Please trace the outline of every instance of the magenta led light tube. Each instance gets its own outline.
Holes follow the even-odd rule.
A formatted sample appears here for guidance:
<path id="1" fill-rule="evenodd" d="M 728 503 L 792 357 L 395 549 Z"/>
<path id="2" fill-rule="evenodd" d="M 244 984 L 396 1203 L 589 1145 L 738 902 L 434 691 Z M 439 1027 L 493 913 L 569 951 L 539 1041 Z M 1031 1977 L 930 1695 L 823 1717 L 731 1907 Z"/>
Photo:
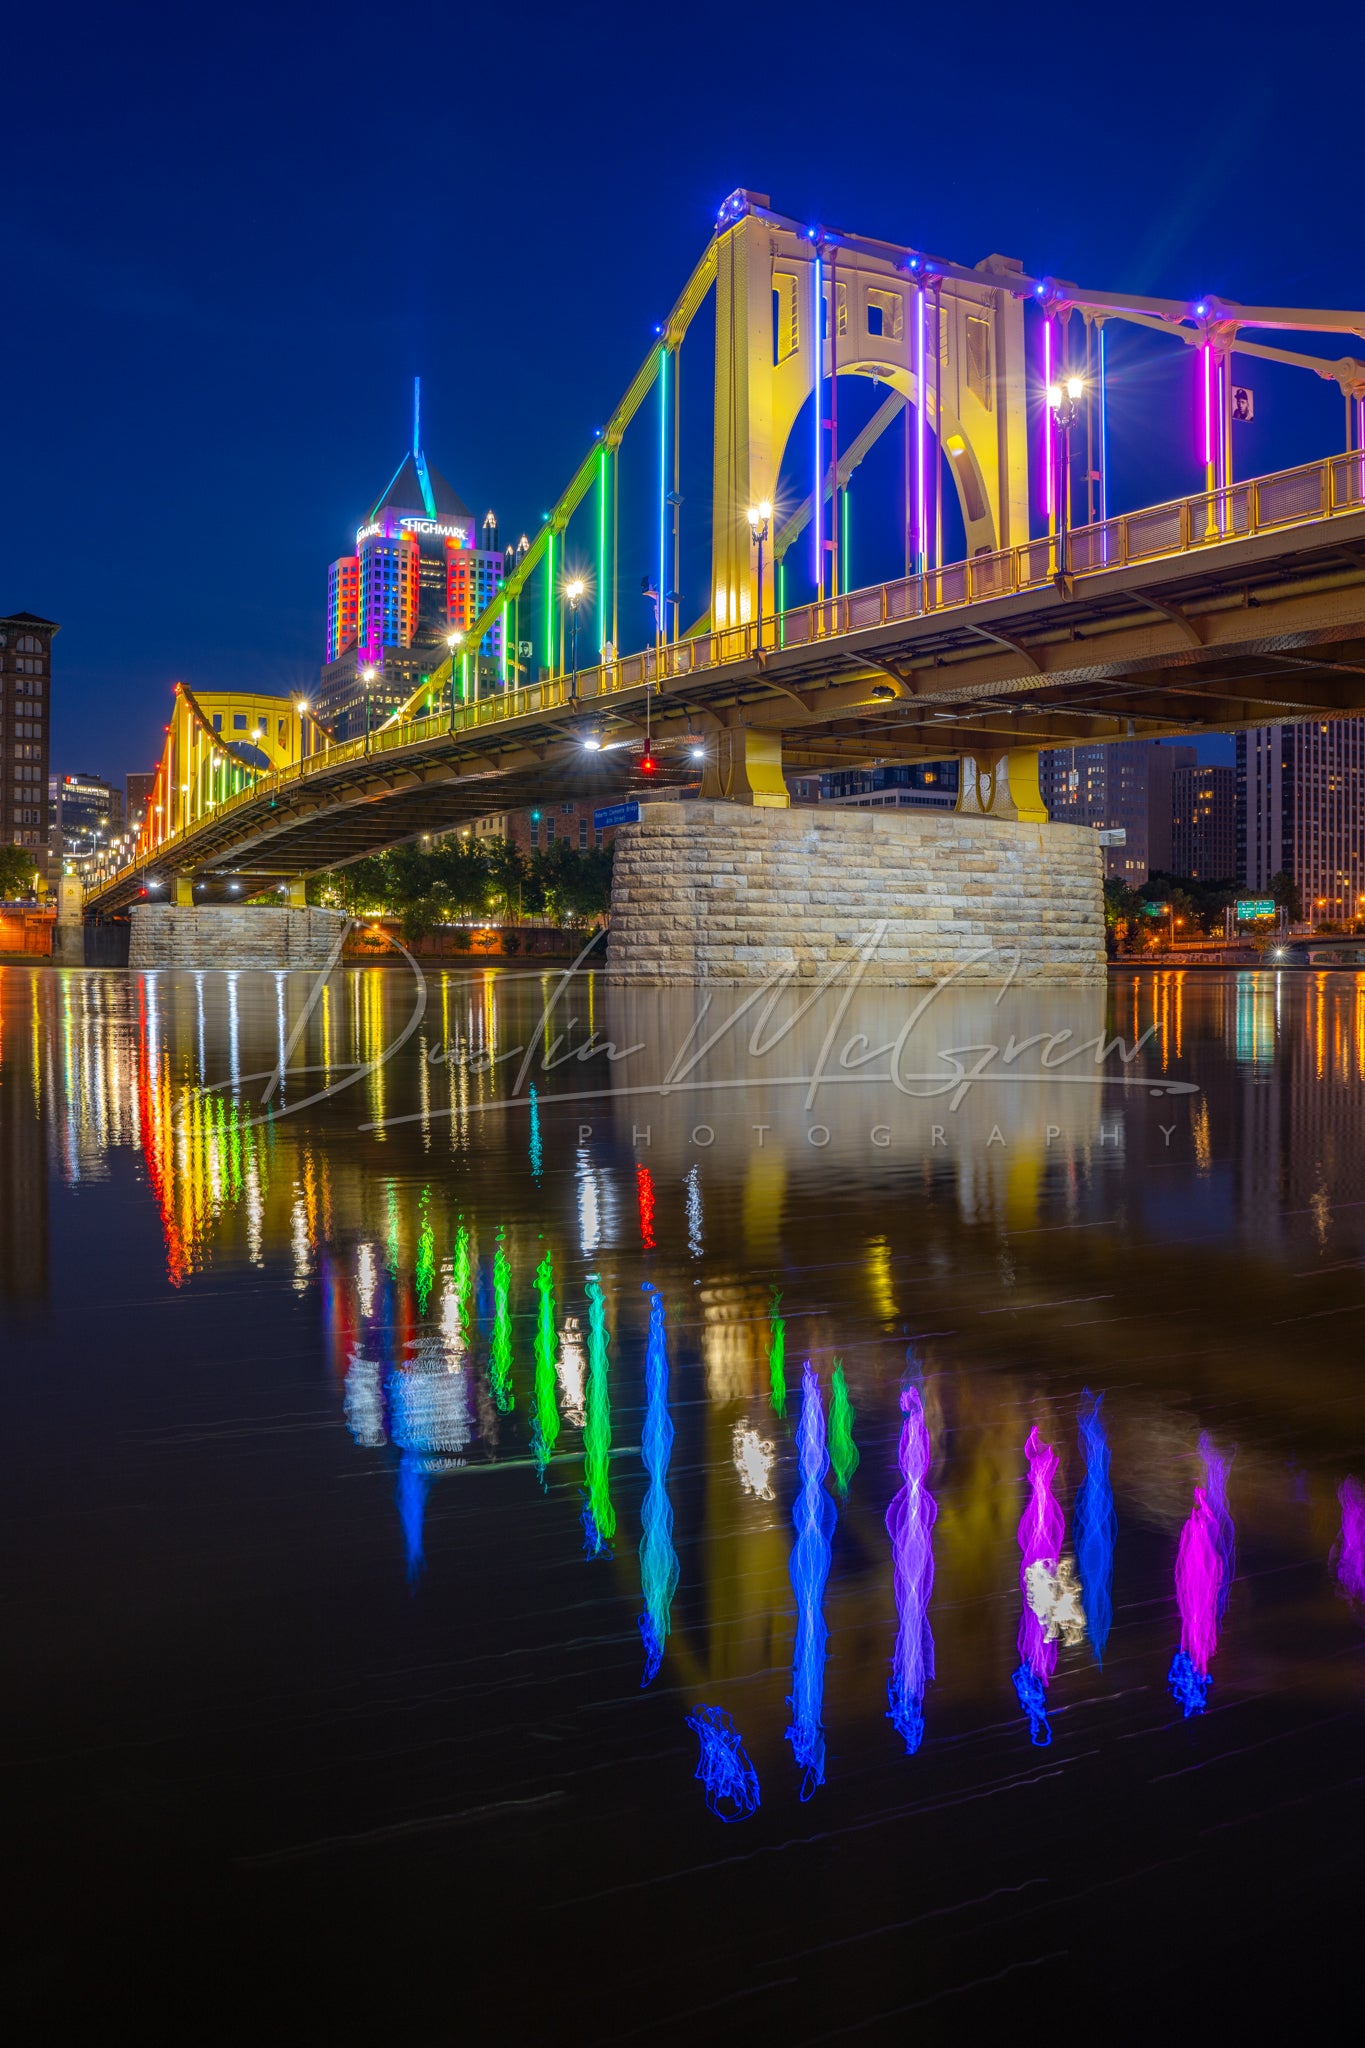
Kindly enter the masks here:
<path id="1" fill-rule="evenodd" d="M 1045 318 L 1043 334 L 1044 430 L 1044 509 L 1049 521 L 1054 516 L 1055 506 L 1050 395 L 1053 381 L 1052 360 L 1052 317 Z"/>
<path id="2" fill-rule="evenodd" d="M 922 574 L 926 564 L 926 422 L 927 400 L 925 381 L 926 323 L 925 286 L 922 280 L 917 287 L 916 310 L 915 365 L 917 414 L 915 428 L 915 511 L 914 516 L 916 569 Z"/>
<path id="3" fill-rule="evenodd" d="M 817 599 L 823 595 L 823 439 L 822 416 L 823 392 L 823 301 L 822 260 L 817 252 L 813 260 L 814 301 L 813 312 L 813 352 L 814 471 L 812 504 L 813 558 L 813 577 Z"/>

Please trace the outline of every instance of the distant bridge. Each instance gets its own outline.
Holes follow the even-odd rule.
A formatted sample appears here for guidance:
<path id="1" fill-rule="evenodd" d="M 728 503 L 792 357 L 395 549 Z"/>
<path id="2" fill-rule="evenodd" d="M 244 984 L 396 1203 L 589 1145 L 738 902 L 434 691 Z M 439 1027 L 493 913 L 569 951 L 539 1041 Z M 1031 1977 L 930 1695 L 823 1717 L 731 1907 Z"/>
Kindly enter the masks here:
<path id="1" fill-rule="evenodd" d="M 485 694 L 458 650 L 378 732 L 338 746 L 301 733 L 298 758 L 228 767 L 226 743 L 180 692 L 153 811 L 133 859 L 89 895 L 93 909 L 119 909 L 154 880 L 184 893 L 298 878 L 507 807 L 702 780 L 703 795 L 785 805 L 782 771 L 955 757 L 963 761 L 961 808 L 1041 818 L 1035 762 L 1039 748 L 1365 712 L 1365 363 L 1300 354 L 1244 337 L 1251 328 L 1365 334 L 1365 315 L 1126 298 L 1032 277 L 1000 257 L 971 270 L 906 249 L 788 222 L 750 194 L 735 194 L 648 359 L 511 577 L 466 635 L 474 649 L 502 618 L 502 683 Z M 1166 333 L 1197 352 L 1206 489 L 1168 504 L 1107 516 L 1104 324 L 1117 318 Z M 1232 479 L 1233 351 L 1291 365 L 1338 384 L 1345 398 L 1346 450 L 1301 468 L 1246 482 Z M 680 630 L 679 349 L 711 288 L 717 316 L 710 610 L 690 631 Z M 620 657 L 618 459 L 625 433 L 654 392 L 658 492 L 654 644 Z M 903 488 L 898 515 L 906 573 L 889 583 L 849 590 L 841 515 L 853 470 L 895 420 L 902 423 Z M 865 429 L 840 447 L 837 384 L 847 375 L 875 378 L 890 394 Z M 811 398 L 810 493 L 778 518 L 777 479 L 794 430 Z M 803 535 L 810 542 L 811 603 L 787 603 L 787 568 Z M 968 557 L 938 562 L 948 477 Z M 1029 387 L 1024 304 L 1040 311 L 1042 385 Z M 1041 435 L 1041 500 L 1031 517 L 1028 450 Z M 1085 352 L 1072 366 L 1067 339 L 1072 312 L 1082 317 Z M 513 665 L 527 641 L 543 655 L 534 681 Z M 586 611 L 590 659 L 568 662 Z M 1073 486 L 1083 458 L 1085 519 L 1073 518 Z"/>

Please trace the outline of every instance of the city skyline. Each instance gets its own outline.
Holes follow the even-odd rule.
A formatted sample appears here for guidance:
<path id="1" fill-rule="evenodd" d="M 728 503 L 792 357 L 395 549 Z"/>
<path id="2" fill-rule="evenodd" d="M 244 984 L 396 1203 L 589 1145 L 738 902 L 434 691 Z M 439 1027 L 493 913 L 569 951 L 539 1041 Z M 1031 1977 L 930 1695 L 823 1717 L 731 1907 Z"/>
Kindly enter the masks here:
<path id="1" fill-rule="evenodd" d="M 411 2031 L 552 2043 L 869 2042 L 1027 2032 L 1055 2007 L 1100 2029 L 1334 2037 L 1360 2006 L 1356 1934 L 1365 1595 L 1365 315 L 1351 239 L 1356 133 L 1317 36 L 1224 6 L 1023 18 L 1000 3 L 849 21 L 802 0 L 782 10 L 311 8 L 176 10 L 149 7 L 7 22 L 0 394 L 0 1361 L 5 1368 L 11 2007 L 37 2030 L 130 2016 L 145 2034 L 208 2011 L 231 2041 Z"/>
<path id="2" fill-rule="evenodd" d="M 636 364 L 725 192 L 748 181 L 794 209 L 969 257 L 1000 248 L 1057 275 L 1125 281 L 1130 287 L 1331 306 L 1344 297 L 1330 212 L 1313 201 L 1348 165 L 1345 135 L 1329 130 L 1311 168 L 1229 148 L 1207 127 L 1190 138 L 1185 89 L 1166 61 L 1174 11 L 1089 28 L 1084 46 L 1030 49 L 978 79 L 980 133 L 1000 132 L 963 159 L 955 110 L 924 102 L 913 157 L 894 118 L 896 64 L 873 66 L 861 84 L 867 114 L 824 152 L 795 139 L 783 106 L 803 74 L 814 10 L 797 8 L 774 51 L 756 25 L 725 23 L 723 43 L 737 69 L 761 59 L 769 89 L 754 106 L 707 112 L 671 146 L 669 180 L 657 178 L 653 141 L 636 125 L 607 146 L 576 122 L 574 33 L 554 24 L 519 58 L 525 129 L 536 159 L 573 147 L 590 213 L 557 191 L 541 218 L 523 205 L 504 263 L 443 251 L 439 208 L 396 215 L 333 119 L 369 16 L 343 9 L 324 48 L 299 13 L 262 23 L 242 22 L 184 86 L 199 31 L 166 52 L 150 25 L 55 54 L 46 24 L 30 16 L 15 33 L 17 64 L 62 76 L 61 95 L 11 110 L 12 182 L 1 207 L 33 312 L 0 338 L 7 389 L 26 395 L 7 423 L 9 492 L 0 537 L 9 575 L 0 602 L 62 620 L 53 761 L 119 778 L 155 759 L 171 682 L 299 693 L 315 680 L 322 607 L 315 566 L 341 554 L 362 501 L 403 441 L 411 376 L 424 376 L 432 443 L 471 505 L 497 504 L 508 535 L 533 525 Z M 1121 218 L 1055 204 L 1048 180 L 1011 176 L 1025 142 L 1023 109 L 1049 96 L 1084 106 L 1096 70 L 1121 57 L 1132 98 L 1107 121 L 1108 147 L 1146 156 L 1146 205 Z M 1247 133 L 1271 134 L 1310 83 L 1297 50 L 1267 79 L 1250 50 L 1180 18 L 1181 47 L 1193 56 L 1206 45 Z M 1280 409 L 1263 401 L 1245 444 L 1258 471 L 1296 460 L 1304 438 L 1334 440 L 1333 391 L 1314 388 Z M 412 151 L 406 100 L 385 96 L 392 58 L 376 54 L 365 155 Z M 601 87 L 629 103 L 665 35 L 633 22 L 599 69 Z M 1115 421 L 1115 463 L 1133 470 L 1133 501 L 1197 483 L 1181 431 L 1183 468 L 1147 489 L 1136 416 Z M 69 551 L 51 547 L 74 475 L 102 547 L 73 574 Z M 477 100 L 459 113 L 462 160 L 496 165 L 504 124 Z M 335 260 L 335 224 L 345 217 L 351 242 L 383 255 L 383 292 L 357 291 Z M 887 51 L 950 67 L 953 31 L 935 26 L 886 32 Z M 497 23 L 433 29 L 433 55 L 458 33 L 462 62 L 495 59 L 504 41 Z M 1155 393 L 1184 406 L 1179 377 L 1134 359 L 1134 403 Z M 110 205 L 99 219 L 65 202 L 96 166 Z M 104 91 L 111 60 L 127 78 L 116 110 Z M 543 327 L 532 278 L 554 278 Z M 163 150 L 178 160 L 174 199 L 160 176 Z M 924 157 L 954 164 L 953 177 L 923 177 Z M 531 365 L 508 371 L 507 333 Z M 489 217 L 509 209 L 490 177 Z M 537 370 L 537 351 L 553 350 L 553 376 Z M 258 572 L 242 587 L 243 550 Z"/>

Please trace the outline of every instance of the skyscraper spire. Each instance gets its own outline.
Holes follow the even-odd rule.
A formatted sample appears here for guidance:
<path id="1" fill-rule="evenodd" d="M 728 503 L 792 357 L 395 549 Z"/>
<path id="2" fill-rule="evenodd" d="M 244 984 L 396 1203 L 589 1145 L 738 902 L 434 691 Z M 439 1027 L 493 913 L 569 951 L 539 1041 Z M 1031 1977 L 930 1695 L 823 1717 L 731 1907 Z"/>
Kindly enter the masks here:
<path id="1" fill-rule="evenodd" d="M 438 514 L 427 465 L 421 449 L 421 387 L 420 376 L 415 376 L 413 399 L 413 435 L 412 458 L 420 486 L 427 516 L 434 519 Z"/>

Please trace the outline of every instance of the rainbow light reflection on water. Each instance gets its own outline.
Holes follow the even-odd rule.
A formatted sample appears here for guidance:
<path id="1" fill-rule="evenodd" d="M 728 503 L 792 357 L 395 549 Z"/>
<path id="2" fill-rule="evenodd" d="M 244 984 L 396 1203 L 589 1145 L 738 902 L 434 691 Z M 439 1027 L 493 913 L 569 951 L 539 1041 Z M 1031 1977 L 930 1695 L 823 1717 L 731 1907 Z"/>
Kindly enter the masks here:
<path id="1" fill-rule="evenodd" d="M 583 1438 L 585 1457 L 585 1502 L 582 1514 L 585 1554 L 590 1557 L 612 1557 L 611 1542 L 616 1530 L 616 1516 L 610 1493 L 611 1416 L 607 1358 L 609 1340 L 604 1296 L 598 1275 L 589 1275 L 586 1285 L 589 1307 L 588 1371 L 586 1376 Z"/>
<path id="2" fill-rule="evenodd" d="M 1101 1664 L 1112 1620 L 1112 1573 L 1117 1524 L 1110 1473 L 1110 1451 L 1101 1413 L 1103 1394 L 1093 1395 L 1086 1388 L 1079 1416 L 1079 1434 L 1086 1472 L 1076 1498 L 1073 1519 L 1074 1540 L 1085 1614 L 1096 1661 Z"/>
<path id="3" fill-rule="evenodd" d="M 831 1540 L 837 1516 L 836 1506 L 822 1483 L 829 1466 L 823 1405 L 818 1378 L 809 1361 L 803 1366 L 801 1412 L 796 1434 L 800 1487 L 793 1513 L 796 1536 L 790 1559 L 790 1576 L 797 1607 L 792 1689 L 788 1702 L 791 1720 L 785 1734 L 803 1771 L 801 1798 L 806 1801 L 825 1778 L 825 1735 L 822 1718 L 828 1631 L 821 1607 L 832 1560 Z"/>
<path id="4" fill-rule="evenodd" d="M 1041 1440 L 1036 1424 L 1030 1431 L 1026 1446 L 1030 1498 L 1018 1528 L 1022 1609 L 1017 1641 L 1021 1663 L 1012 1676 L 1016 1694 L 1029 1720 L 1031 1737 L 1036 1746 L 1046 1746 L 1052 1739 L 1046 1711 L 1046 1689 L 1057 1663 L 1057 1638 L 1035 1606 L 1032 1594 L 1038 1582 L 1038 1566 L 1055 1582 L 1065 1530 L 1064 1514 L 1052 1490 L 1059 1462 L 1055 1449 Z"/>
<path id="5" fill-rule="evenodd" d="M 934 1676 L 934 1641 L 927 1617 L 934 1576 L 932 1535 L 938 1505 L 925 1486 L 931 1460 L 930 1438 L 919 1389 L 910 1385 L 901 1389 L 900 1403 L 902 1414 L 898 1461 L 903 1483 L 891 1500 L 885 1523 L 891 1540 L 898 1629 L 888 1689 L 889 1716 L 905 1743 L 907 1753 L 913 1754 L 923 1741 L 923 1697 L 927 1681 Z"/>
<path id="6" fill-rule="evenodd" d="M 662 1297 L 645 1283 L 644 1291 L 650 1294 L 650 1315 L 645 1364 L 646 1409 L 642 1438 L 642 1459 L 650 1478 L 642 1509 L 642 1535 L 639 1551 L 644 1606 L 638 1622 L 645 1649 L 645 1669 L 641 1684 L 646 1687 L 658 1672 L 671 1623 L 671 1607 L 679 1576 L 679 1561 L 672 1541 L 673 1511 L 666 1487 L 674 1430 L 668 1406 L 668 1362 Z"/>

